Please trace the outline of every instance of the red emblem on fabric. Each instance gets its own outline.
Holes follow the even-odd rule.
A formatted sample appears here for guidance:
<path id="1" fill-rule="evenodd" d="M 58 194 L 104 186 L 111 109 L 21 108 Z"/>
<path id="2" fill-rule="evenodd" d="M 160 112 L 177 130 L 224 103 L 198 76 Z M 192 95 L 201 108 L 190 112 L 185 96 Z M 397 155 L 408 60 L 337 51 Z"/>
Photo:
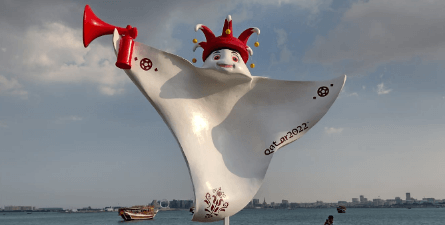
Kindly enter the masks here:
<path id="1" fill-rule="evenodd" d="M 141 68 L 146 71 L 150 70 L 152 66 L 152 61 L 150 60 L 151 59 L 145 58 L 141 60 L 140 63 Z"/>
<path id="2" fill-rule="evenodd" d="M 229 203 L 224 201 L 224 198 L 227 196 L 221 191 L 221 187 L 213 189 L 213 196 L 209 193 L 206 194 L 204 202 L 208 205 L 207 206 L 205 210 L 207 212 L 205 218 L 210 218 L 214 216 L 218 216 L 218 214 L 222 211 L 226 211 L 224 210 L 228 207 Z"/>

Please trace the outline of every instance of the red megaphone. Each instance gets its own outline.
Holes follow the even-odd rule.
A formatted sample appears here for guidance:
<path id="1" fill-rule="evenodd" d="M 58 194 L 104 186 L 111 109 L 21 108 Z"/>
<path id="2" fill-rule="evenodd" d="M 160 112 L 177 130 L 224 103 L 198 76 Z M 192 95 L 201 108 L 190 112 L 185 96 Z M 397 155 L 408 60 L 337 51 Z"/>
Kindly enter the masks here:
<path id="1" fill-rule="evenodd" d="M 133 39 L 137 38 L 137 28 L 129 25 L 125 28 L 117 27 L 104 22 L 95 15 L 88 4 L 85 7 L 83 19 L 83 41 L 85 49 L 90 43 L 92 41 L 98 37 L 109 34 L 113 34 L 115 28 L 122 37 L 120 42 L 118 55 L 116 65 L 118 68 L 125 69 L 130 69 L 134 43 Z"/>

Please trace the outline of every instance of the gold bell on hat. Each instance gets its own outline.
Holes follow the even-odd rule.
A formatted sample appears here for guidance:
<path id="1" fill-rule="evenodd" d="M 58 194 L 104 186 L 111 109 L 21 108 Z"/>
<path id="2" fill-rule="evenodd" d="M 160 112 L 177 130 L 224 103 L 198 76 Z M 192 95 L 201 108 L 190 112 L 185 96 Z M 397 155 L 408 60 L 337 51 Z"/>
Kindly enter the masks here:
<path id="1" fill-rule="evenodd" d="M 197 61 L 196 58 L 193 58 L 192 61 L 194 63 L 198 62 Z"/>
<path id="2" fill-rule="evenodd" d="M 255 47 L 259 47 L 259 42 L 255 42 L 254 45 Z"/>
<path id="3" fill-rule="evenodd" d="M 254 62 L 253 64 L 252 62 L 250 65 L 251 68 L 254 68 L 255 66 Z"/>
<path id="4" fill-rule="evenodd" d="M 226 29 L 225 32 L 226 34 L 230 34 L 231 33 L 230 29 Z"/>
<path id="5" fill-rule="evenodd" d="M 194 40 L 193 38 L 193 43 L 197 43 L 198 42 L 196 38 Z"/>

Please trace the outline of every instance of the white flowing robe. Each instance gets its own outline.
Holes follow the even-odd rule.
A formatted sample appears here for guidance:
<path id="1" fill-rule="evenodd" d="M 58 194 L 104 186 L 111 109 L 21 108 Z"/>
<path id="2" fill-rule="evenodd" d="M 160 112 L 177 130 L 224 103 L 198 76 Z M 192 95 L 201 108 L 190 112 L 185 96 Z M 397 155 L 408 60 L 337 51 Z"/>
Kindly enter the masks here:
<path id="1" fill-rule="evenodd" d="M 322 118 L 338 96 L 344 84 L 346 76 L 327 81 L 309 82 L 276 80 L 262 77 L 225 73 L 210 69 L 197 68 L 188 61 L 178 56 L 135 42 L 132 61 L 132 68 L 124 71 L 160 114 L 178 142 L 188 167 L 194 189 L 196 206 L 192 221 L 209 222 L 221 220 L 238 212 L 248 204 L 260 188 L 273 155 L 280 148 L 300 138 Z M 116 30 L 113 39 L 116 54 L 118 53 L 120 37 Z"/>

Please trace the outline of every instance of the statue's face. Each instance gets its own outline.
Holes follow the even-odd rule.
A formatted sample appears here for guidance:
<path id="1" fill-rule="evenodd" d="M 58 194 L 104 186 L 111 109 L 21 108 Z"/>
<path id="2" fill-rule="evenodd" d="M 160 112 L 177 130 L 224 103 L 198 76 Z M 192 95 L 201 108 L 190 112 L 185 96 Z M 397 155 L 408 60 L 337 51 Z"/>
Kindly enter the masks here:
<path id="1" fill-rule="evenodd" d="M 213 68 L 217 70 L 232 73 L 239 73 L 251 76 L 249 71 L 246 65 L 238 52 L 233 50 L 227 49 L 220 49 L 222 50 L 217 50 L 213 52 L 208 56 L 203 65 L 202 68 Z"/>

